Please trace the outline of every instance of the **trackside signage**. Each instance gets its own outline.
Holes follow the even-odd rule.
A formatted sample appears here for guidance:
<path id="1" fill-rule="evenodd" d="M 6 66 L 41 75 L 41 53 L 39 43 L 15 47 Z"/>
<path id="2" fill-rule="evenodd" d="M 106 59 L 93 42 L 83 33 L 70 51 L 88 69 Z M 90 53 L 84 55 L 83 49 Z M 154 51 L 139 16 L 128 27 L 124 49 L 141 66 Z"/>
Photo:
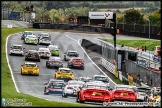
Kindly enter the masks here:
<path id="1" fill-rule="evenodd" d="M 104 18 L 109 19 L 113 19 L 113 12 L 89 12 L 89 18 L 92 19 L 106 19 Z"/>

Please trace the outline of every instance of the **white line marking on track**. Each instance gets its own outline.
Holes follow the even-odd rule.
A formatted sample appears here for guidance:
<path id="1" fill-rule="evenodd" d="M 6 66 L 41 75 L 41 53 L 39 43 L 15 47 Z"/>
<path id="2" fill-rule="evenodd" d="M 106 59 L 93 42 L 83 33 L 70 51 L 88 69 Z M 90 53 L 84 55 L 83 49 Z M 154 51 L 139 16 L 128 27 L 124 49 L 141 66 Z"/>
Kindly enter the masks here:
<path id="1" fill-rule="evenodd" d="M 110 76 L 108 76 L 96 65 L 88 55 L 84 49 L 81 45 L 80 43 L 82 38 L 81 37 L 78 41 L 74 39 L 73 38 L 66 35 L 67 37 L 73 40 L 78 42 L 79 45 L 82 49 L 90 61 L 101 71 L 104 75 L 108 77 L 111 82 L 113 82 L 116 86 L 116 83 L 110 78 L 109 77 Z"/>
<path id="2" fill-rule="evenodd" d="M 17 33 L 7 36 L 5 48 L 6 48 L 6 57 L 8 65 L 11 75 L 13 81 L 17 92 L 20 93 L 20 91 L 19 91 L 15 82 L 15 81 L 11 67 L 9 63 L 8 52 L 7 46 L 8 40 L 9 37 L 16 34 L 19 34 L 21 32 Z"/>
<path id="3" fill-rule="evenodd" d="M 66 34 L 67 37 L 77 42 L 79 42 L 77 40 L 67 35 Z"/>

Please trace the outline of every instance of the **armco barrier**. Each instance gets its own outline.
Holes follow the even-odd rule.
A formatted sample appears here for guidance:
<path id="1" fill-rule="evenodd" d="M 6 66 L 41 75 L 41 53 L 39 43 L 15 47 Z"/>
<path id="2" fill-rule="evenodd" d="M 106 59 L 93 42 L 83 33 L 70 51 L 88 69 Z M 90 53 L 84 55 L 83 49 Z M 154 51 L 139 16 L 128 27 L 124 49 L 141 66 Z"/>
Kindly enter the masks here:
<path id="1" fill-rule="evenodd" d="M 103 58 L 101 56 L 100 61 L 101 65 L 107 69 L 107 70 L 113 74 L 114 74 L 115 70 L 115 66 L 114 65 Z"/>

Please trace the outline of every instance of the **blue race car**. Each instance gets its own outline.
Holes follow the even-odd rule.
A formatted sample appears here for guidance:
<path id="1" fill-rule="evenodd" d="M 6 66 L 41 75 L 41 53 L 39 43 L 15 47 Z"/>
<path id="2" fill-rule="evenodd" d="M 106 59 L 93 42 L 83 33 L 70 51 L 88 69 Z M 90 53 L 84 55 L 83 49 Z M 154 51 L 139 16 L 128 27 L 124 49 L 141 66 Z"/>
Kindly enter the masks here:
<path id="1" fill-rule="evenodd" d="M 45 85 L 44 92 L 45 95 L 52 94 L 62 94 L 63 88 L 65 87 L 65 83 L 64 80 L 62 80 L 50 79 L 47 84 L 46 82 L 44 85 Z"/>

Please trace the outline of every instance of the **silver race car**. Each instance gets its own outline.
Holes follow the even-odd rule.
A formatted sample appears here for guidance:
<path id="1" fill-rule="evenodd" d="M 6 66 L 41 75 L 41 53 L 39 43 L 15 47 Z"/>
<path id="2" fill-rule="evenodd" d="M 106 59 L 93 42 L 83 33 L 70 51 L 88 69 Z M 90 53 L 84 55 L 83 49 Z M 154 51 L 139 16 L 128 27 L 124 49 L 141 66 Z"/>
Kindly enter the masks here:
<path id="1" fill-rule="evenodd" d="M 39 48 L 38 51 L 40 57 L 43 58 L 47 58 L 51 57 L 51 53 L 49 49 L 47 48 Z"/>
<path id="2" fill-rule="evenodd" d="M 92 78 L 88 77 L 77 77 L 79 78 L 74 78 L 79 81 L 88 82 L 92 81 Z"/>
<path id="3" fill-rule="evenodd" d="M 106 83 L 108 87 L 110 87 L 109 80 L 109 78 L 107 76 L 103 75 L 94 75 L 92 79 L 95 81 L 101 81 L 105 83 L 105 85 Z"/>
<path id="4" fill-rule="evenodd" d="M 137 87 L 136 90 L 137 94 L 138 92 L 137 97 L 137 102 L 148 102 L 148 99 L 151 93 L 151 88 L 149 87 Z"/>
<path id="5" fill-rule="evenodd" d="M 73 57 L 79 57 L 79 55 L 77 51 L 68 50 L 65 54 L 64 52 L 64 60 L 67 61 L 71 59 Z"/>
<path id="6" fill-rule="evenodd" d="M 63 63 L 60 57 L 50 57 L 48 61 L 46 61 L 46 67 L 48 68 L 52 67 L 59 68 L 63 67 Z"/>
<path id="7" fill-rule="evenodd" d="M 25 52 L 25 47 L 24 49 L 22 45 L 18 45 L 14 44 L 10 47 L 10 51 L 9 54 L 12 55 L 13 54 L 20 55 L 24 56 Z"/>
<path id="8" fill-rule="evenodd" d="M 50 45 L 51 43 L 51 36 L 47 33 L 41 33 L 41 34 L 38 38 L 38 43 L 41 44 L 45 44 Z"/>
<path id="9" fill-rule="evenodd" d="M 62 97 L 72 96 L 76 97 L 77 95 L 77 89 L 78 91 L 80 86 L 81 87 L 86 83 L 82 81 L 73 80 L 68 81 L 68 84 L 63 88 Z"/>

